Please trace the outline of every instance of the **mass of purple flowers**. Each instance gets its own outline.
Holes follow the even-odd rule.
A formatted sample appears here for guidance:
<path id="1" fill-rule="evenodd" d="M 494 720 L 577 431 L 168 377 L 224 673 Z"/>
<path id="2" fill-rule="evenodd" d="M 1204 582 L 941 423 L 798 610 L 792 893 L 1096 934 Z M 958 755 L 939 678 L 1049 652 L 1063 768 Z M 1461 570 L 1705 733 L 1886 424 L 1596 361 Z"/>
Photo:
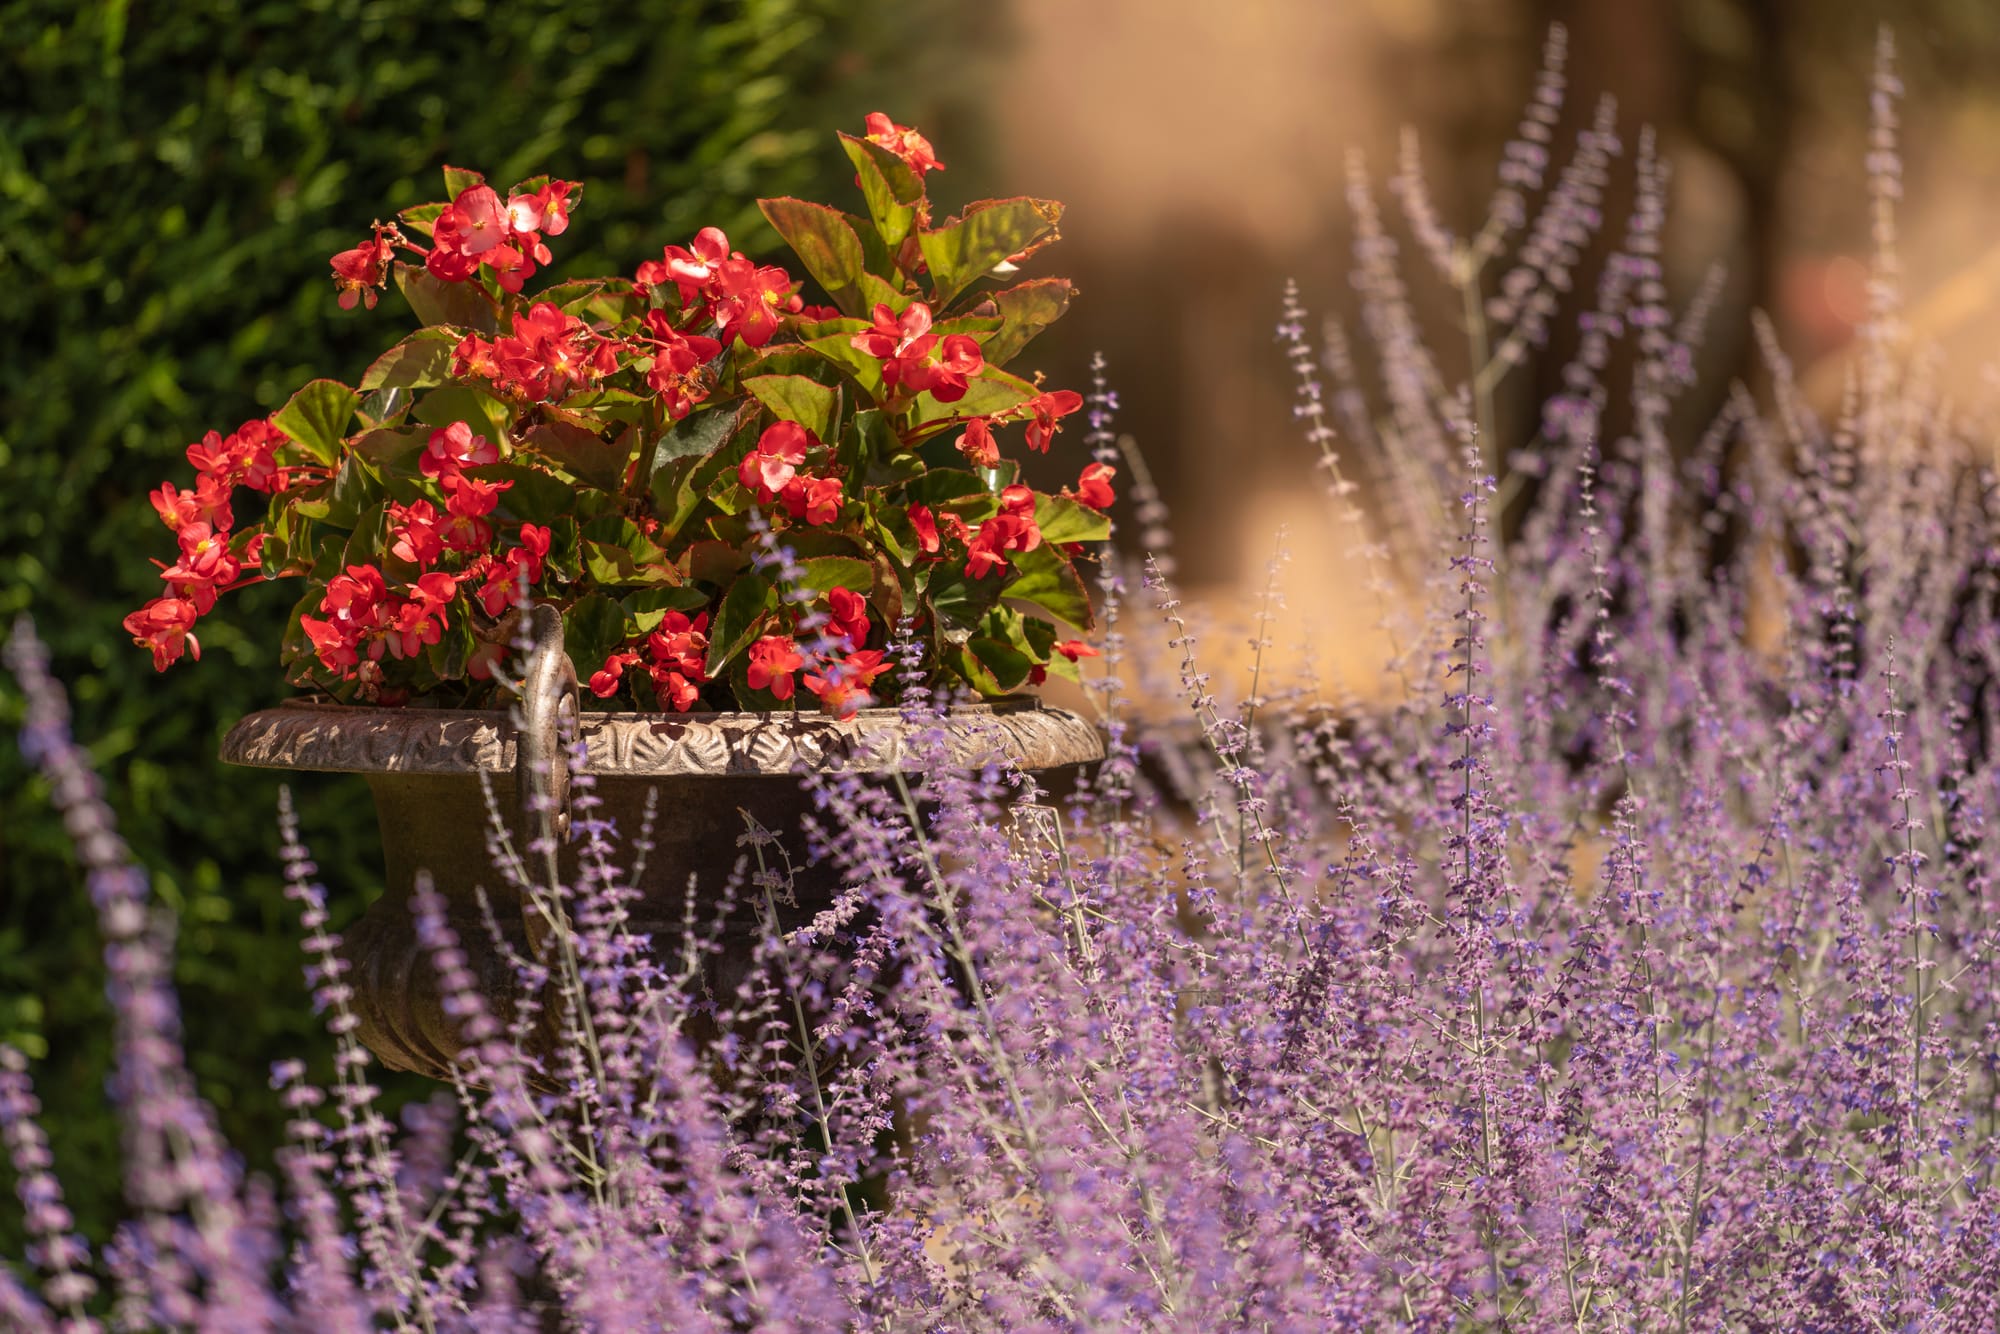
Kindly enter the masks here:
<path id="1" fill-rule="evenodd" d="M 1467 349 L 1430 347 L 1364 172 L 1353 173 L 1359 330 L 1315 329 L 1292 292 L 1279 335 L 1298 372 L 1298 412 L 1392 651 L 1377 681 L 1286 680 L 1274 667 L 1283 561 L 1251 626 L 1258 673 L 1240 699 L 1217 693 L 1161 564 L 1100 560 L 1103 670 L 1088 677 L 1109 757 L 1059 800 L 1002 765 L 919 764 L 887 779 L 815 774 L 810 849 L 845 870 L 844 896 L 804 930 L 766 929 L 761 968 L 737 995 L 705 996 L 693 956 L 656 958 L 622 926 L 645 831 L 611 829 L 579 782 L 577 884 L 546 886 L 499 846 L 493 880 L 561 901 L 573 932 L 541 970 L 567 1039 L 548 1061 L 520 1051 L 539 1015 L 488 1013 L 434 890 L 402 885 L 470 1047 L 459 1083 L 390 1124 L 379 1108 L 314 868 L 284 811 L 284 854 L 312 981 L 342 1051 L 334 1070 L 273 1072 L 297 1116 L 276 1185 L 232 1159 L 183 1064 L 160 911 L 128 858 L 31 630 L 15 628 L 8 661 L 30 704 L 21 742 L 64 812 L 101 917 L 116 1015 L 130 1220 L 102 1256 L 74 1238 L 21 1055 L 0 1049 L 0 1127 L 34 1248 L 0 1276 L 0 1329 L 413 1330 L 1968 1330 L 2000 1324 L 1999 1022 L 2000 494 L 1991 429 L 1948 405 L 1897 318 L 1893 74 L 1876 80 L 1874 305 L 1838 415 L 1819 419 L 1765 332 L 1770 394 L 1739 392 L 1693 440 L 1671 435 L 1717 283 L 1671 310 L 1658 258 L 1667 172 L 1648 135 L 1635 144 L 1637 206 L 1613 223 L 1599 203 L 1624 144 L 1607 109 L 1557 166 L 1549 147 L 1564 84 L 1559 31 L 1488 219 L 1461 238 L 1436 218 L 1409 150 L 1392 185 L 1415 250 L 1464 301 Z M 1494 396 L 1588 272 L 1596 294 L 1533 446 L 1500 447 Z M 782 844 L 751 826 L 737 868 L 698 868 L 701 895 L 777 907 L 792 878 Z M 1094 449 L 1120 457 L 1103 382 L 1090 400 Z M 946 703 L 917 694 L 903 706 L 922 740 Z M 1165 513 L 1142 485 L 1144 545 L 1162 545 Z"/>

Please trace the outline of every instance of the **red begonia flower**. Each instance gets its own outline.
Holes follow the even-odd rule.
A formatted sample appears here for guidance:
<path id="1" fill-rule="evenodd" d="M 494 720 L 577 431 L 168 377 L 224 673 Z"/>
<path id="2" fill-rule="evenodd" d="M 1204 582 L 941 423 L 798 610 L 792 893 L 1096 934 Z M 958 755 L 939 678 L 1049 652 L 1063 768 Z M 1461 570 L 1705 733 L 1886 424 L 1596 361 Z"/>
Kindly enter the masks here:
<path id="1" fill-rule="evenodd" d="M 330 261 L 334 273 L 340 309 L 352 309 L 359 300 L 370 310 L 376 306 L 379 289 L 385 285 L 396 245 L 409 246 L 397 227 L 377 222 L 371 240 L 357 247 L 335 254 Z"/>
<path id="2" fill-rule="evenodd" d="M 390 654 L 398 659 L 414 657 L 427 646 L 438 643 L 447 621 L 446 608 L 456 594 L 457 582 L 450 573 L 435 571 L 424 575 L 414 585 L 413 595 L 400 603 L 395 610 L 387 638 Z"/>
<path id="3" fill-rule="evenodd" d="M 441 557 L 445 549 L 445 539 L 439 513 L 431 501 L 420 499 L 406 506 L 391 502 L 387 512 L 387 529 L 391 540 L 390 552 L 398 559 L 426 570 Z"/>
<path id="4" fill-rule="evenodd" d="M 696 683 L 677 670 L 656 667 L 650 670 L 657 700 L 677 712 L 689 712 L 699 700 L 699 691 Z"/>
<path id="5" fill-rule="evenodd" d="M 267 420 L 260 419 L 244 422 L 232 437 L 239 478 L 242 484 L 263 493 L 281 490 L 289 483 L 288 469 L 279 466 L 276 460 L 276 450 L 290 441 L 290 436 Z"/>
<path id="6" fill-rule="evenodd" d="M 1053 651 L 1063 656 L 1072 662 L 1076 662 L 1085 657 L 1094 658 L 1101 656 L 1099 650 L 1080 640 L 1069 640 L 1055 643 L 1052 647 Z"/>
<path id="7" fill-rule="evenodd" d="M 519 530 L 521 545 L 510 549 L 502 556 L 487 556 L 466 571 L 464 578 L 480 578 L 484 580 L 473 596 L 489 617 L 498 618 L 518 595 L 523 582 L 531 586 L 542 579 L 545 560 L 551 545 L 551 531 L 547 527 L 524 523 Z"/>
<path id="8" fill-rule="evenodd" d="M 518 269 L 524 257 L 508 243 L 512 234 L 506 210 L 498 194 L 490 187 L 480 183 L 460 192 L 433 222 L 433 249 L 426 258 L 426 268 L 442 281 L 461 282 L 471 278 L 482 262 L 499 273 Z"/>
<path id="9" fill-rule="evenodd" d="M 1109 482 L 1116 472 L 1115 466 L 1103 463 L 1091 463 L 1082 470 L 1076 489 L 1073 493 L 1065 489 L 1064 494 L 1089 507 L 1101 510 L 1109 508 L 1115 502 L 1115 494 Z"/>
<path id="10" fill-rule="evenodd" d="M 903 360 L 890 364 L 898 368 L 902 382 L 914 393 L 928 392 L 940 403 L 957 402 L 967 393 L 969 378 L 977 375 L 984 367 L 983 355 L 977 341 L 968 335 L 952 334 L 923 347 L 926 340 L 918 340 Z M 885 366 L 885 381 L 890 378 Z"/>
<path id="11" fill-rule="evenodd" d="M 1083 403 L 1081 395 L 1071 390 L 1059 390 L 1039 395 L 1013 411 L 1033 418 L 1026 431 L 1026 442 L 1029 448 L 1041 452 L 1046 452 L 1053 438 L 1060 430 L 1059 419 L 1080 409 Z"/>
<path id="12" fill-rule="evenodd" d="M 200 441 L 187 446 L 186 456 L 200 478 L 213 478 L 223 485 L 232 486 L 237 482 L 234 444 L 226 443 L 219 432 L 211 430 Z"/>
<path id="13" fill-rule="evenodd" d="M 991 417 L 973 417 L 966 422 L 967 429 L 956 443 L 956 447 L 972 467 L 980 468 L 994 468 L 1000 463 L 1000 456 L 997 445 L 992 433 Z"/>
<path id="14" fill-rule="evenodd" d="M 708 289 L 719 267 L 731 255 L 727 237 L 719 228 L 705 227 L 696 234 L 689 248 L 664 246 L 662 260 L 642 263 L 636 273 L 636 281 L 643 293 L 668 280 L 676 283 L 682 305 L 686 306 Z"/>
<path id="15" fill-rule="evenodd" d="M 562 235 L 569 224 L 571 210 L 580 199 L 582 187 L 580 183 L 562 180 L 550 180 L 536 195 L 541 210 L 542 220 L 539 230 L 550 236 Z"/>
<path id="16" fill-rule="evenodd" d="M 188 446 L 186 456 L 201 478 L 212 477 L 223 490 L 238 485 L 245 485 L 264 492 L 283 489 L 289 480 L 289 470 L 277 464 L 275 451 L 291 438 L 267 420 L 256 419 L 244 423 L 226 438 L 215 431 L 207 432 L 201 441 Z"/>
<path id="17" fill-rule="evenodd" d="M 877 303 L 872 310 L 872 327 L 849 338 L 851 346 L 878 360 L 888 361 L 897 358 L 911 345 L 928 334 L 932 324 L 932 313 L 927 304 L 919 301 L 910 304 L 898 317 L 886 303 Z"/>
<path id="18" fill-rule="evenodd" d="M 852 347 L 883 362 L 884 383 L 906 389 L 913 394 L 929 391 L 938 402 L 953 402 L 965 396 L 967 379 L 984 368 L 983 355 L 976 340 L 964 334 L 940 335 L 931 332 L 933 315 L 924 302 L 913 302 L 897 317 L 885 302 L 873 307 L 871 328 L 850 337 Z"/>
<path id="19" fill-rule="evenodd" d="M 215 531 L 206 523 L 197 522 L 178 528 L 179 557 L 175 565 L 163 568 L 162 578 L 176 594 L 191 601 L 199 614 L 206 614 L 213 606 L 219 592 L 237 578 L 241 568 L 239 558 L 229 550 L 228 533 Z"/>
<path id="20" fill-rule="evenodd" d="M 842 481 L 837 478 L 811 478 L 796 476 L 776 496 L 793 520 L 802 520 L 810 526 L 821 526 L 833 522 L 838 518 L 843 489 Z"/>
<path id="21" fill-rule="evenodd" d="M 505 207 L 505 215 L 510 233 L 519 238 L 539 233 L 543 227 L 544 213 L 540 196 L 535 193 L 517 193 L 510 194 Z"/>
<path id="22" fill-rule="evenodd" d="M 134 644 L 151 649 L 156 671 L 163 671 L 186 651 L 197 661 L 200 657 L 200 644 L 192 631 L 198 615 L 193 602 L 181 597 L 160 597 L 150 601 L 124 618 L 122 627 L 133 636 Z"/>
<path id="23" fill-rule="evenodd" d="M 497 447 L 485 438 L 474 434 L 469 423 L 458 421 L 433 431 L 419 459 L 419 470 L 426 477 L 440 479 L 457 475 L 465 468 L 493 463 L 499 459 Z"/>
<path id="24" fill-rule="evenodd" d="M 829 630 L 833 635 L 845 638 L 851 651 L 862 649 L 868 637 L 869 625 L 866 600 L 861 595 L 843 587 L 836 586 L 828 592 L 830 619 Z"/>
<path id="25" fill-rule="evenodd" d="M 1007 566 L 1006 552 L 1034 550 L 1041 543 L 1041 533 L 1035 518 L 1035 500 L 1031 488 L 1017 484 L 1005 488 L 1001 493 L 1002 511 L 981 524 L 968 545 L 967 576 L 974 578 L 982 577 L 992 569 Z"/>
<path id="26" fill-rule="evenodd" d="M 447 512 L 453 515 L 467 517 L 481 517 L 491 513 L 497 506 L 499 494 L 512 487 L 513 482 L 506 480 L 481 480 L 461 474 L 452 474 L 443 478 L 441 483 L 447 493 Z"/>
<path id="27" fill-rule="evenodd" d="M 514 334 L 493 340 L 493 360 L 498 371 L 495 384 L 534 403 L 563 396 L 572 386 L 589 384 L 617 369 L 615 345 L 592 331 L 581 319 L 567 314 L 551 303 L 537 302 L 524 314 L 514 315 Z"/>
<path id="28" fill-rule="evenodd" d="M 646 641 L 648 668 L 658 701 L 678 712 L 688 712 L 699 700 L 698 684 L 707 680 L 706 668 L 708 613 L 704 612 L 691 620 L 684 612 L 669 610 Z"/>
<path id="29" fill-rule="evenodd" d="M 180 491 L 169 481 L 149 494 L 149 499 L 167 527 L 173 531 L 193 522 L 207 523 L 215 530 L 227 530 L 233 523 L 227 487 L 217 476 L 204 474 L 198 477 L 194 491 Z"/>
<path id="30" fill-rule="evenodd" d="M 635 652 L 623 651 L 610 654 L 600 670 L 590 675 L 588 687 L 597 698 L 607 698 L 616 692 L 625 668 L 639 662 L 641 655 Z"/>
<path id="31" fill-rule="evenodd" d="M 1031 487 L 1017 483 L 1006 487 L 1001 491 L 1000 496 L 1003 513 L 1025 518 L 1032 523 L 1036 508 L 1036 499 Z"/>
<path id="32" fill-rule="evenodd" d="M 920 180 L 931 170 L 944 170 L 944 165 L 935 155 L 933 147 L 925 137 L 914 128 L 896 125 L 885 113 L 873 112 L 866 115 L 864 123 L 868 140 L 892 152 L 904 162 Z"/>
<path id="33" fill-rule="evenodd" d="M 518 557 L 526 563 L 531 582 L 538 580 L 542 577 L 544 563 L 552 547 L 552 533 L 549 527 L 524 522 L 519 530 L 520 548 L 508 554 L 510 559 Z"/>
<path id="34" fill-rule="evenodd" d="M 748 652 L 747 683 L 752 689 L 768 689 L 776 699 L 785 700 L 791 698 L 794 688 L 793 675 L 803 667 L 804 661 L 791 636 L 767 635 L 753 643 Z"/>
<path id="35" fill-rule="evenodd" d="M 706 633 L 710 616 L 706 611 L 691 619 L 679 610 L 668 610 L 646 641 L 647 652 L 655 666 L 673 669 L 697 681 L 706 680 L 705 664 L 709 645 Z"/>
<path id="36" fill-rule="evenodd" d="M 803 464 L 808 450 L 821 443 L 812 433 L 796 422 L 780 421 L 763 430 L 755 448 L 739 462 L 738 477 L 743 486 L 754 493 L 759 504 L 767 504 L 795 478 L 798 466 Z"/>
<path id="37" fill-rule="evenodd" d="M 640 336 L 637 346 L 654 358 L 645 381 L 666 404 L 671 418 L 678 421 L 688 415 L 694 405 L 709 396 L 710 388 L 702 376 L 702 369 L 721 353 L 721 345 L 717 340 L 697 335 L 685 335 L 674 329 L 668 312 L 659 309 L 646 312 L 645 323 L 648 332 Z"/>
<path id="38" fill-rule="evenodd" d="M 784 269 L 774 266 L 759 267 L 739 253 L 722 262 L 715 273 L 714 311 L 724 346 L 739 337 L 751 349 L 763 347 L 780 328 L 783 315 L 801 309 L 803 302 L 796 292 L 797 283 Z"/>
<path id="39" fill-rule="evenodd" d="M 364 644 L 370 658 L 380 658 L 386 647 L 383 637 L 389 628 L 391 614 L 386 583 L 380 571 L 372 565 L 354 565 L 330 579 L 319 607 L 325 618 L 301 617 L 302 626 L 322 664 L 349 677 L 354 676 Z"/>
<path id="40" fill-rule="evenodd" d="M 907 514 L 916 533 L 920 551 L 934 555 L 941 547 L 936 519 L 929 508 L 921 504 L 910 504 Z"/>
<path id="41" fill-rule="evenodd" d="M 825 664 L 820 672 L 806 674 L 804 680 L 808 689 L 820 699 L 823 709 L 841 718 L 849 717 L 874 701 L 870 688 L 877 678 L 891 669 L 891 664 L 885 662 L 882 650 L 862 650 Z"/>
<path id="42" fill-rule="evenodd" d="M 453 349 L 450 373 L 455 378 L 477 377 L 495 381 L 500 380 L 502 373 L 496 359 L 494 344 L 469 332 Z"/>
<path id="43" fill-rule="evenodd" d="M 446 517 L 440 531 L 447 549 L 480 553 L 491 546 L 494 534 L 493 526 L 486 518 L 497 506 L 499 493 L 512 487 L 512 481 L 482 481 L 456 472 L 444 476 L 440 481 L 447 493 Z"/>

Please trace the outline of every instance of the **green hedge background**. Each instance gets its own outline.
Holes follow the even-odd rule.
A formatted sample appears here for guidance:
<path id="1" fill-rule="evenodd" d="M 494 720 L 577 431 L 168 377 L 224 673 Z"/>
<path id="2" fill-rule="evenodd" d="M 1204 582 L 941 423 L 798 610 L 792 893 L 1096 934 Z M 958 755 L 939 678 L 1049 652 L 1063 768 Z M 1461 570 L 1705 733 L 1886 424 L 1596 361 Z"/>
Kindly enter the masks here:
<path id="1" fill-rule="evenodd" d="M 275 835 L 276 774 L 219 766 L 215 746 L 232 721 L 283 696 L 275 652 L 292 591 L 265 585 L 234 594 L 199 627 L 205 656 L 158 676 L 118 622 L 159 588 L 149 557 L 171 554 L 145 493 L 166 478 L 186 484 L 185 443 L 269 412 L 316 374 L 351 379 L 410 322 L 393 290 L 375 312 L 337 310 L 326 257 L 363 239 L 370 219 L 442 195 L 441 163 L 479 168 L 500 184 L 543 171 L 586 182 L 585 196 L 550 276 L 625 271 L 712 223 L 753 253 L 777 247 L 752 202 L 762 194 L 844 198 L 852 174 L 831 136 L 877 108 L 930 132 L 953 169 L 943 183 L 973 193 L 979 182 L 981 86 L 1001 33 L 992 6 L 892 0 L 88 0 L 0 0 L 0 631 L 26 610 L 51 648 L 128 839 L 180 920 L 175 962 L 193 1069 L 252 1168 L 268 1166 L 282 1118 L 265 1082 L 271 1060 L 299 1054 L 324 1078 L 331 1053 L 301 984 L 295 913 L 280 892 Z M 98 939 L 62 829 L 11 743 L 20 695 L 0 681 L 0 932 L 0 1037 L 31 1054 L 59 1166 L 85 1231 L 102 1238 L 120 1209 L 116 1123 L 104 1101 L 110 1028 Z M 373 810 L 359 780 L 300 775 L 290 779 L 341 924 L 381 889 Z M 0 1257 L 21 1254 L 18 1210 L 0 1207 Z M 392 1099 L 428 1093 L 428 1085 L 389 1078 Z"/>

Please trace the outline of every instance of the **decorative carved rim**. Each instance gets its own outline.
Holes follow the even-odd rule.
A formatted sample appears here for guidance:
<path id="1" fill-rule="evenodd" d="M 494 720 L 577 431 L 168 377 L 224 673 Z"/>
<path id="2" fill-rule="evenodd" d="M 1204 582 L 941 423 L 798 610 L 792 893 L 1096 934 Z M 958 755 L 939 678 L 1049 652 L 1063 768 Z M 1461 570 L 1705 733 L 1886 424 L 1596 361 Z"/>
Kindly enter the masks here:
<path id="1" fill-rule="evenodd" d="M 586 713 L 581 721 L 588 773 L 607 776 L 761 776 L 840 767 L 869 773 L 903 767 L 923 726 L 907 724 L 896 710 L 876 709 L 842 720 L 805 713 Z M 464 774 L 483 771 L 512 773 L 515 763 L 515 732 L 505 711 L 363 707 L 300 699 L 246 716 L 224 737 L 219 754 L 223 762 L 254 767 L 356 773 Z M 955 708 L 943 723 L 945 749 L 955 763 L 978 764 L 998 756 L 1034 770 L 1098 761 L 1104 754 L 1100 733 L 1078 715 L 1025 698 Z"/>

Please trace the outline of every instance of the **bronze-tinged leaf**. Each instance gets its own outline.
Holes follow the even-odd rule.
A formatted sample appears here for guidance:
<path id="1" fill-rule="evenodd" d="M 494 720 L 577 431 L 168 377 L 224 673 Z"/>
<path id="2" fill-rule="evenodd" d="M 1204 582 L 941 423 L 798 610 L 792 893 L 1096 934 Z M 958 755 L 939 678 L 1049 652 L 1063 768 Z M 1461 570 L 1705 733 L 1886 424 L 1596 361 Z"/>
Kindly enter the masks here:
<path id="1" fill-rule="evenodd" d="M 918 202 L 925 197 L 921 181 L 903 160 L 874 142 L 842 132 L 838 137 L 854 165 L 870 215 L 885 251 L 890 254 L 896 253 L 915 222 Z"/>
<path id="2" fill-rule="evenodd" d="M 551 420 L 536 426 L 521 439 L 521 446 L 556 464 L 579 481 L 601 490 L 615 490 L 620 487 L 631 456 L 633 431 L 627 430 L 614 440 L 607 440 L 600 433 L 558 420 Z"/>
<path id="3" fill-rule="evenodd" d="M 395 267 L 396 281 L 420 322 L 427 326 L 450 326 L 492 336 L 499 328 L 499 308 L 490 295 L 472 281 L 450 283 L 437 278 L 426 269 L 398 261 Z"/>
<path id="4" fill-rule="evenodd" d="M 1033 338 L 1064 314 L 1074 294 L 1074 287 L 1067 279 L 1042 277 L 990 294 L 1000 314 L 1001 324 L 997 331 L 984 337 L 980 346 L 989 365 L 1003 366 L 1022 351 Z"/>
<path id="5" fill-rule="evenodd" d="M 302 387 L 270 420 L 321 464 L 333 465 L 340 456 L 347 428 L 360 401 L 360 394 L 344 384 L 330 379 L 317 379 Z"/>
<path id="6" fill-rule="evenodd" d="M 940 310 L 958 294 L 1014 256 L 1026 254 L 1055 239 L 1063 205 L 1053 201 L 1020 197 L 983 201 L 968 206 L 962 214 L 938 228 L 919 232 L 918 241 L 932 280 L 934 303 Z"/>
<path id="7" fill-rule="evenodd" d="M 358 388 L 365 393 L 382 389 L 424 389 L 443 384 L 448 379 L 452 353 L 458 339 L 448 330 L 441 328 L 423 328 L 412 334 L 376 359 L 362 376 Z"/>
<path id="8" fill-rule="evenodd" d="M 775 598 L 770 583 L 755 571 L 745 573 L 731 585 L 720 606 L 710 631 L 710 651 L 706 665 L 708 675 L 713 677 L 751 643 L 766 612 L 775 606 Z"/>
<path id="9" fill-rule="evenodd" d="M 792 197 L 759 200 L 759 208 L 838 308 L 852 317 L 860 315 L 876 303 L 896 300 L 897 290 L 886 277 L 868 272 L 866 248 L 845 215 L 836 209 Z"/>
<path id="10" fill-rule="evenodd" d="M 835 389 L 801 375 L 778 374 L 747 377 L 740 384 L 780 419 L 794 422 L 804 427 L 824 443 L 832 437 L 840 397 Z"/>

